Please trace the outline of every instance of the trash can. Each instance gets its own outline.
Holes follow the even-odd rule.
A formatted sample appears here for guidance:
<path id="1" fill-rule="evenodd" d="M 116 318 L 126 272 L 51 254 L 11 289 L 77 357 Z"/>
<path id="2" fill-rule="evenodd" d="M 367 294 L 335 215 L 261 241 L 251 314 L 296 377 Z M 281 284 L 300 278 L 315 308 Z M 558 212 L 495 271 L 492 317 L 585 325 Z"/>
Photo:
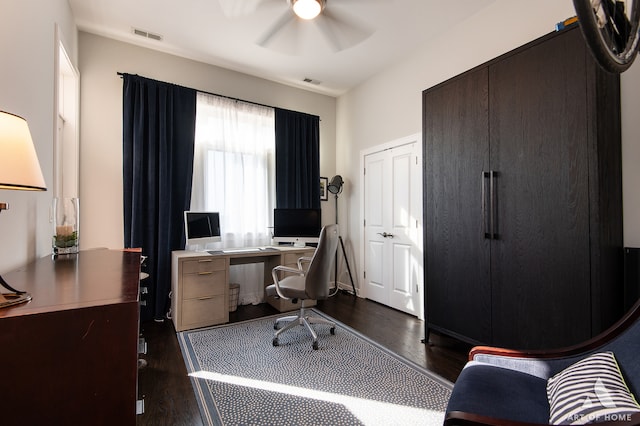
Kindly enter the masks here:
<path id="1" fill-rule="evenodd" d="M 240 285 L 237 283 L 230 283 L 229 287 L 229 312 L 233 312 L 237 310 L 239 295 Z"/>

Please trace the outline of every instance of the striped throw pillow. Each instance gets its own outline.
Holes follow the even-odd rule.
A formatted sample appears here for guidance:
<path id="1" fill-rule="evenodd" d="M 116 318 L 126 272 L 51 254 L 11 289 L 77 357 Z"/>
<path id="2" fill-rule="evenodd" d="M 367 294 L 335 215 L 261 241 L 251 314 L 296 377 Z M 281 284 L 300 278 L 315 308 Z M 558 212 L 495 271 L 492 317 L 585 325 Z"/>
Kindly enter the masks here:
<path id="1" fill-rule="evenodd" d="M 628 420 L 632 414 L 640 412 L 640 407 L 625 383 L 616 360 L 612 351 L 594 354 L 570 366 L 549 379 L 547 385 L 547 394 L 550 405 L 550 424 L 585 424 L 600 421 L 621 421 Z"/>

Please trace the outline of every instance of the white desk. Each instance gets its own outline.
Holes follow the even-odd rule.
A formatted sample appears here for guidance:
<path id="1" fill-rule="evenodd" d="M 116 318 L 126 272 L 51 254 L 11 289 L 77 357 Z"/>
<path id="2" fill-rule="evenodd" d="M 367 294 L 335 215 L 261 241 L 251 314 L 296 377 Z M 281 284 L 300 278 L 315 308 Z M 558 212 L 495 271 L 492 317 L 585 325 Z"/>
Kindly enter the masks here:
<path id="1" fill-rule="evenodd" d="M 172 252 L 172 282 L 171 313 L 176 331 L 180 331 L 229 322 L 229 266 L 252 263 L 264 263 L 264 286 L 272 284 L 271 270 L 277 265 L 296 266 L 299 257 L 311 255 L 316 250 L 312 247 L 301 248 L 285 246 L 274 249 L 225 249 L 226 253 L 222 251 L 208 252 L 176 251 Z M 294 304 L 289 300 L 270 297 L 266 301 L 281 312 L 298 309 L 300 303 Z"/>

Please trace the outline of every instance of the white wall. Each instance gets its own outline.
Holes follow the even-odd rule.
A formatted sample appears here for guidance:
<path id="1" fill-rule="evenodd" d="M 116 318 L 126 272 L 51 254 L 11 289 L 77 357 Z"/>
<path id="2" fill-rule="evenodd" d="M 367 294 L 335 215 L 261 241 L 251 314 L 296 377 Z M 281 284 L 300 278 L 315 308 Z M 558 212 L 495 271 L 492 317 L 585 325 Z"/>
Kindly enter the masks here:
<path id="1" fill-rule="evenodd" d="M 320 116 L 320 165 L 321 175 L 331 177 L 335 170 L 335 147 L 336 99 L 264 80 L 232 71 L 117 41 L 80 31 L 79 40 L 79 65 L 81 76 L 81 146 L 80 195 L 82 227 L 80 242 L 81 248 L 102 247 L 118 248 L 123 246 L 122 159 L 122 80 L 116 72 L 135 74 L 200 90 Z M 332 223 L 335 214 L 332 203 L 323 202 L 323 222 Z"/>
<path id="2" fill-rule="evenodd" d="M 640 193 L 638 189 L 640 185 L 640 121 L 637 116 L 640 109 L 640 58 L 626 71 L 621 76 L 622 139 L 623 189 L 624 243 L 626 247 L 640 247 Z"/>
<path id="3" fill-rule="evenodd" d="M 32 259 L 51 253 L 52 226 L 49 221 L 49 210 L 52 198 L 54 125 L 54 53 L 57 48 L 55 41 L 55 24 L 59 26 L 62 40 L 73 62 L 77 64 L 77 32 L 71 11 L 66 0 L 0 0 L 0 109 L 22 116 L 28 123 L 46 183 L 49 188 L 48 192 L 33 192 L 0 190 L 0 201 L 8 202 L 10 208 L 0 214 L 0 273 L 16 269 Z"/>
<path id="4" fill-rule="evenodd" d="M 359 205 L 361 195 L 360 171 L 355 168 L 362 150 L 421 131 L 421 92 L 426 89 L 548 33 L 554 30 L 555 24 L 575 14 L 571 0 L 544 0 L 533 2 L 521 0 L 497 0 L 488 7 L 445 33 L 401 63 L 396 64 L 339 98 L 337 110 L 338 118 L 336 171 L 344 176 L 349 188 L 341 198 L 340 221 L 343 233 L 348 235 L 348 244 L 354 251 L 353 258 L 360 259 L 361 228 Z M 640 158 L 640 121 L 636 118 L 640 105 L 640 64 L 636 64 L 622 76 L 622 101 L 624 208 L 625 246 L 640 246 L 640 195 L 635 189 L 640 185 L 640 169 L 637 165 Z M 362 276 L 361 264 L 357 266 L 357 275 Z"/>

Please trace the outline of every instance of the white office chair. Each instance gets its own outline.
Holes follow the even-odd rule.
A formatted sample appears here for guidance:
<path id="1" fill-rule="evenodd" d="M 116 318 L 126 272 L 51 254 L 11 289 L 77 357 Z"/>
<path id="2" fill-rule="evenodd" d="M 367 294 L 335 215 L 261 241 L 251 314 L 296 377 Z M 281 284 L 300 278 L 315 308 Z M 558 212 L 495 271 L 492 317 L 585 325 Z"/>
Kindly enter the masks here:
<path id="1" fill-rule="evenodd" d="M 272 343 L 275 347 L 279 345 L 278 336 L 297 325 L 304 325 L 310 332 L 313 337 L 313 349 L 318 349 L 317 334 L 310 324 L 317 323 L 326 324 L 331 326 L 330 330 L 331 334 L 335 334 L 335 323 L 318 317 L 306 315 L 306 301 L 327 299 L 331 294 L 329 282 L 338 242 L 338 225 L 326 225 L 321 231 L 317 248 L 312 258 L 304 257 L 298 259 L 298 269 L 280 265 L 273 268 L 272 273 L 274 283 L 266 288 L 266 296 L 276 296 L 291 300 L 296 304 L 299 299 L 301 306 L 298 315 L 288 316 L 277 319 L 274 325 L 275 332 Z M 286 277 L 280 278 L 279 272 L 289 273 Z M 303 266 L 306 262 L 310 262 L 306 271 Z M 279 328 L 282 323 L 287 323 L 284 327 Z"/>

